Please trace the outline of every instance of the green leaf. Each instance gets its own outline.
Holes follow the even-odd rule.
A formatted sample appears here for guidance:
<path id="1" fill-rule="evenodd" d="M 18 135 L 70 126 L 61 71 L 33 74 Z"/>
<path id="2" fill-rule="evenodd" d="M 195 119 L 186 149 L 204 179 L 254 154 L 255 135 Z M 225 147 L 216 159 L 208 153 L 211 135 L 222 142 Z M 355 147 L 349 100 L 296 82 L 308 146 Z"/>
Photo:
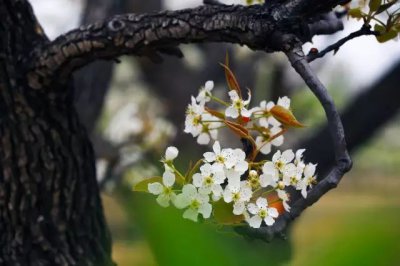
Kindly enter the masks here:
<path id="1" fill-rule="evenodd" d="M 138 183 L 134 186 L 132 190 L 136 192 L 149 192 L 148 190 L 148 186 L 149 184 L 157 182 L 162 183 L 162 177 L 157 176 L 155 177 L 147 178 Z"/>
<path id="2" fill-rule="evenodd" d="M 364 17 L 365 14 L 362 12 L 360 8 L 352 8 L 354 9 L 350 9 L 348 12 L 348 15 L 353 18 L 360 19 L 363 17 Z"/>
<path id="3" fill-rule="evenodd" d="M 388 3 L 384 4 L 380 6 L 375 14 L 379 14 L 385 11 L 391 7 L 391 6 L 397 2 L 396 0 L 392 1 Z"/>
<path id="4" fill-rule="evenodd" d="M 398 33 L 396 30 L 392 29 L 390 31 L 385 33 L 381 35 L 376 36 L 377 40 L 381 43 L 386 42 L 393 39 L 397 37 Z"/>
<path id="5" fill-rule="evenodd" d="M 286 126 L 295 127 L 304 127 L 304 125 L 299 122 L 295 117 L 291 111 L 279 105 L 275 105 L 270 111 L 270 112 L 273 116 L 276 119 L 281 123 Z"/>
<path id="6" fill-rule="evenodd" d="M 244 219 L 244 215 L 237 215 L 233 214 L 233 205 L 231 204 L 226 203 L 222 200 L 219 201 L 213 204 L 214 212 L 214 216 L 216 220 L 219 224 L 229 225 L 241 223 Z"/>
<path id="7" fill-rule="evenodd" d="M 369 5 L 370 11 L 373 12 L 377 11 L 381 5 L 382 0 L 370 0 Z"/>

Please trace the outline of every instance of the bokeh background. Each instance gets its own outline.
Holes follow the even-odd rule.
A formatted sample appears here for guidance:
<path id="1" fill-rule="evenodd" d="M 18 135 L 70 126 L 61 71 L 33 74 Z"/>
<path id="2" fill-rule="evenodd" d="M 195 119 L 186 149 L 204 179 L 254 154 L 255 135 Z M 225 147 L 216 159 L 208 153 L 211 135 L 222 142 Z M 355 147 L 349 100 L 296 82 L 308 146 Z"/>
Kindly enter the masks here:
<path id="1" fill-rule="evenodd" d="M 323 111 L 316 100 L 290 68 L 284 57 L 279 54 L 267 55 L 241 47 L 223 44 L 191 45 L 182 46 L 185 59 L 168 58 L 161 64 L 154 64 L 147 58 L 122 58 L 117 62 L 99 62 L 84 69 L 75 77 L 77 85 L 77 108 L 92 137 L 97 155 L 98 177 L 105 210 L 114 241 L 113 256 L 118 265 L 355 265 L 399 265 L 400 257 L 400 148 L 400 118 L 397 114 L 400 103 L 400 44 L 395 40 L 381 45 L 372 37 L 362 37 L 345 45 L 335 56 L 330 54 L 312 65 L 328 87 L 343 114 L 354 164 L 353 170 L 345 176 L 340 185 L 302 215 L 287 232 L 285 240 L 277 239 L 270 243 L 246 239 L 227 228 L 216 228 L 182 220 L 180 211 L 158 207 L 153 197 L 131 192 L 132 185 L 146 177 L 159 174 L 161 170 L 159 160 L 166 146 L 174 144 L 180 149 L 181 166 L 201 155 L 205 149 L 197 146 L 194 140 L 183 134 L 184 110 L 190 98 L 206 80 L 213 79 L 222 95 L 225 87 L 223 69 L 217 64 L 223 61 L 226 51 L 230 53 L 232 67 L 243 87 L 252 88 L 255 104 L 263 99 L 276 100 L 278 96 L 290 95 L 294 113 L 308 128 L 289 132 L 285 148 L 305 147 L 309 149 L 305 159 L 318 162 L 322 175 L 332 161 L 329 139 L 323 129 L 325 125 Z M 197 0 L 58 0 L 30 0 L 36 13 L 50 39 L 83 23 L 92 22 L 116 13 L 129 12 L 139 13 L 167 9 L 178 9 L 202 4 Z M 314 43 L 305 45 L 306 51 L 313 47 L 322 48 L 361 26 L 358 21 L 345 21 L 345 30 L 332 36 L 314 38 Z M 224 136 L 225 143 L 234 143 L 230 136 Z M 226 3 L 237 3 L 240 1 L 222 1 Z"/>

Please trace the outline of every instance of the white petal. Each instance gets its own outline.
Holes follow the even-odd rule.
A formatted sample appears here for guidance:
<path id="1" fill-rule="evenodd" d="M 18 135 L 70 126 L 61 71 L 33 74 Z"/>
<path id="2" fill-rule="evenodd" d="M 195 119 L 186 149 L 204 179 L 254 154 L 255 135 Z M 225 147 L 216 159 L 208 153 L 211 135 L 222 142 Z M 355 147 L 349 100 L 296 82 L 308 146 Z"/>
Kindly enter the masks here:
<path id="1" fill-rule="evenodd" d="M 281 151 L 278 150 L 274 155 L 273 154 L 272 160 L 274 163 L 278 161 L 281 157 Z"/>
<path id="2" fill-rule="evenodd" d="M 267 143 L 263 144 L 263 145 L 260 150 L 261 153 L 265 155 L 269 154 L 271 151 L 271 143 Z"/>
<path id="3" fill-rule="evenodd" d="M 212 205 L 209 203 L 205 203 L 201 205 L 198 211 L 201 215 L 202 213 L 203 218 L 207 219 L 208 218 L 210 217 L 212 209 Z"/>
<path id="4" fill-rule="evenodd" d="M 303 187 L 301 191 L 302 196 L 305 198 L 307 198 L 307 192 L 306 187 Z"/>
<path id="5" fill-rule="evenodd" d="M 173 173 L 169 171 L 165 171 L 163 175 L 163 181 L 164 185 L 168 187 L 172 187 L 174 185 L 175 181 L 175 174 L 173 174 Z"/>
<path id="6" fill-rule="evenodd" d="M 255 228 L 260 228 L 262 220 L 261 217 L 260 218 L 257 214 L 256 216 L 251 217 L 248 222 L 249 222 L 250 227 Z"/>
<path id="7" fill-rule="evenodd" d="M 278 127 L 282 124 L 272 116 L 268 118 L 268 123 L 273 127 L 271 128 Z"/>
<path id="8" fill-rule="evenodd" d="M 250 213 L 255 215 L 256 214 L 259 212 L 259 209 L 256 204 L 252 203 L 249 203 L 247 206 L 247 208 Z"/>
<path id="9" fill-rule="evenodd" d="M 188 197 L 191 198 L 195 197 L 197 194 L 197 190 L 195 186 L 191 184 L 187 184 L 183 186 L 182 191 L 183 194 Z"/>
<path id="10" fill-rule="evenodd" d="M 167 148 L 165 155 L 165 159 L 169 161 L 169 160 L 173 160 L 177 157 L 179 152 L 177 148 L 172 146 L 171 146 Z"/>
<path id="11" fill-rule="evenodd" d="M 183 194 L 180 194 L 175 197 L 174 204 L 177 208 L 181 209 L 187 207 L 190 203 L 190 198 L 187 197 L 187 196 Z"/>
<path id="12" fill-rule="evenodd" d="M 239 97 L 237 91 L 233 90 L 230 90 L 228 94 L 229 94 L 231 100 L 234 101 L 239 99 Z"/>
<path id="13" fill-rule="evenodd" d="M 213 145 L 213 151 L 216 153 L 214 154 L 219 154 L 221 153 L 221 149 L 219 141 L 215 141 L 215 143 Z"/>
<path id="14" fill-rule="evenodd" d="M 183 218 L 191 220 L 195 222 L 197 222 L 198 212 L 195 210 L 189 208 L 189 209 L 186 210 L 183 214 Z"/>
<path id="15" fill-rule="evenodd" d="M 235 166 L 235 171 L 236 171 L 242 174 L 248 170 L 248 162 L 246 161 L 242 161 L 238 162 Z"/>
<path id="16" fill-rule="evenodd" d="M 223 195 L 223 197 L 225 202 L 228 203 L 232 202 L 232 192 L 228 187 L 224 190 Z"/>
<path id="17" fill-rule="evenodd" d="M 294 158 L 295 156 L 292 150 L 287 150 L 283 152 L 281 158 L 283 159 L 285 163 L 287 163 L 291 162 Z"/>
<path id="18" fill-rule="evenodd" d="M 158 195 L 163 191 L 163 185 L 161 183 L 157 182 L 153 183 L 148 184 L 148 190 L 151 194 Z"/>
<path id="19" fill-rule="evenodd" d="M 202 187 L 203 183 L 203 179 L 204 179 L 202 175 L 198 173 L 197 173 L 193 175 L 193 178 L 192 176 L 194 186 L 198 187 Z"/>
<path id="20" fill-rule="evenodd" d="M 276 105 L 271 101 L 267 103 L 266 107 L 267 111 L 269 111 Z"/>
<path id="21" fill-rule="evenodd" d="M 224 183 L 225 179 L 226 178 L 224 173 L 222 172 L 216 172 L 214 175 L 214 183 L 216 184 L 220 184 Z"/>
<path id="22" fill-rule="evenodd" d="M 238 215 L 244 214 L 243 213 L 245 209 L 245 206 L 244 202 L 238 202 L 234 204 L 233 207 L 233 214 Z"/>
<path id="23" fill-rule="evenodd" d="M 263 209 L 267 208 L 268 204 L 268 202 L 266 198 L 260 197 L 259 197 L 256 202 L 256 206 L 257 204 L 258 208 Z"/>
<path id="24" fill-rule="evenodd" d="M 221 186 L 221 185 L 214 184 L 211 188 L 213 195 L 214 196 L 220 197 L 222 195 L 223 191 L 222 187 Z"/>
<path id="25" fill-rule="evenodd" d="M 315 174 L 316 168 L 316 164 L 308 163 L 310 164 L 307 164 L 304 170 L 304 175 L 307 177 L 311 177 Z"/>
<path id="26" fill-rule="evenodd" d="M 156 200 L 159 204 L 160 205 L 163 207 L 167 207 L 171 204 L 169 204 L 170 198 L 164 194 L 160 194 L 157 198 Z"/>
<path id="27" fill-rule="evenodd" d="M 241 111 L 241 115 L 244 117 L 250 117 L 252 115 L 251 111 L 247 110 L 246 108 L 242 108 Z"/>
<path id="28" fill-rule="evenodd" d="M 290 99 L 286 96 L 283 97 L 278 99 L 278 100 L 277 104 L 287 109 L 289 109 L 290 105 Z"/>
<path id="29" fill-rule="evenodd" d="M 207 152 L 203 154 L 204 157 L 207 162 L 211 162 L 215 161 L 216 157 L 215 153 L 211 152 Z"/>
<path id="30" fill-rule="evenodd" d="M 271 141 L 271 144 L 277 147 L 281 146 L 283 144 L 284 140 L 284 136 L 280 136 L 276 138 Z"/>
<path id="31" fill-rule="evenodd" d="M 203 195 L 207 195 L 211 193 L 211 188 L 209 187 L 200 187 L 199 190 L 199 194 Z"/>
<path id="32" fill-rule="evenodd" d="M 214 82 L 210 80 L 205 83 L 205 88 L 207 91 L 211 91 L 214 87 Z"/>
<path id="33" fill-rule="evenodd" d="M 237 118 L 239 115 L 239 113 L 237 109 L 232 106 L 229 106 L 225 111 L 225 115 L 228 117 Z"/>
<path id="34" fill-rule="evenodd" d="M 279 214 L 276 208 L 268 208 L 268 215 L 274 218 L 278 217 L 279 215 Z"/>
<path id="35" fill-rule="evenodd" d="M 268 216 L 264 218 L 264 222 L 265 222 L 267 226 L 270 226 L 274 224 L 275 222 L 275 221 L 272 217 Z"/>
<path id="36" fill-rule="evenodd" d="M 242 185 L 240 192 L 241 201 L 246 201 L 246 202 L 250 200 L 252 196 L 252 190 L 249 186 L 245 185 L 244 186 L 243 183 L 244 181 L 244 184 L 247 182 L 243 180 Z"/>
<path id="37" fill-rule="evenodd" d="M 197 141 L 197 143 L 201 145 L 208 145 L 210 141 L 210 135 L 207 133 L 202 133 L 198 136 Z"/>
<path id="38" fill-rule="evenodd" d="M 297 163 L 301 161 L 303 156 L 303 154 L 305 151 L 305 149 L 300 149 L 296 151 L 296 159 Z"/>

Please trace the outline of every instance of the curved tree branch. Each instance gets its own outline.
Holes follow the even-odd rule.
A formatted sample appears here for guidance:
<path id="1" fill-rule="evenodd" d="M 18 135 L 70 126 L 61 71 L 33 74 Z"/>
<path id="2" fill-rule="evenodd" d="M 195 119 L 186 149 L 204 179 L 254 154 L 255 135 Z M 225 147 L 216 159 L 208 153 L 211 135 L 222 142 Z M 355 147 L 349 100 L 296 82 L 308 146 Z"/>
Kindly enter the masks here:
<path id="1" fill-rule="evenodd" d="M 157 52 L 176 55 L 180 54 L 176 46 L 182 43 L 217 42 L 229 42 L 248 46 L 254 50 L 261 50 L 269 52 L 289 50 L 298 37 L 300 40 L 309 39 L 316 22 L 311 20 L 316 16 L 306 17 L 299 17 L 296 12 L 290 12 L 296 9 L 296 1 L 288 1 L 292 3 L 284 8 L 280 5 L 229 6 L 225 5 L 206 5 L 195 8 L 175 11 L 166 11 L 157 13 L 140 15 L 131 14 L 116 16 L 104 22 L 97 23 L 71 31 L 50 43 L 35 50 L 28 63 L 30 71 L 28 75 L 28 82 L 32 88 L 39 89 L 47 86 L 54 82 L 58 83 L 66 81 L 73 71 L 97 59 L 111 59 L 125 54 L 142 55 L 148 56 L 155 61 L 159 61 L 160 57 Z M 331 4 L 338 1 L 329 1 L 326 7 L 331 8 Z M 291 13 L 295 13 L 294 17 L 287 17 Z M 336 31 L 342 28 L 334 27 Z M 307 33 L 307 37 L 302 36 Z"/>
<path id="2" fill-rule="evenodd" d="M 336 187 L 345 173 L 351 169 L 352 163 L 346 147 L 345 135 L 342 123 L 339 114 L 331 97 L 324 86 L 316 76 L 316 74 L 312 71 L 302 50 L 301 45 L 286 53 L 291 65 L 302 78 L 321 103 L 325 111 L 328 122 L 329 130 L 333 143 L 333 148 L 335 156 L 335 164 L 326 177 L 320 178 L 318 183 L 314 188 L 309 191 L 307 198 L 296 198 L 292 205 L 291 212 L 286 212 L 280 216 L 272 227 L 266 227 L 258 229 L 251 229 L 247 228 L 238 230 L 243 233 L 255 238 L 265 239 L 268 240 L 277 235 L 282 235 L 283 231 L 287 228 L 288 224 L 296 218 L 308 207 L 315 203 L 325 194 L 330 190 Z"/>

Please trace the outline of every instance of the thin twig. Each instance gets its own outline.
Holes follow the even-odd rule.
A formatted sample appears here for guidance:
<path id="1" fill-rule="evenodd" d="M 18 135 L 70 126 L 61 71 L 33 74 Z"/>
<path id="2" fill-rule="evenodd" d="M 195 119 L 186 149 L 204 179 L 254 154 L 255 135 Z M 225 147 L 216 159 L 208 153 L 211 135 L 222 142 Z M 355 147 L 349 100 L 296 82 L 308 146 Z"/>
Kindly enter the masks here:
<path id="1" fill-rule="evenodd" d="M 318 58 L 322 58 L 324 56 L 328 53 L 332 51 L 335 53 L 339 50 L 341 46 L 345 44 L 348 41 L 361 36 L 374 35 L 378 35 L 379 33 L 371 30 L 369 25 L 363 25 L 360 30 L 354 32 L 350 34 L 342 39 L 331 45 L 330 45 L 320 52 L 316 53 L 314 53 L 310 52 L 306 57 L 308 62 L 311 62 Z"/>

